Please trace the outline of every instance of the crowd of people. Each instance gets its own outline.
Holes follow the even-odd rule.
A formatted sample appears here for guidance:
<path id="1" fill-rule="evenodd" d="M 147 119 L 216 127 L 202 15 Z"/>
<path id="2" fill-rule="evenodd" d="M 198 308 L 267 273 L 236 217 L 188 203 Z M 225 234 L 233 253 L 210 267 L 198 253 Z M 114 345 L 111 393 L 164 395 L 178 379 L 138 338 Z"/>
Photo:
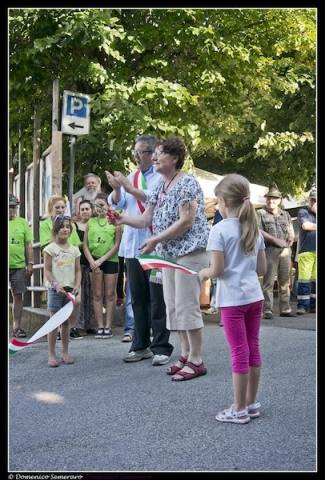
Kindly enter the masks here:
<path id="1" fill-rule="evenodd" d="M 211 228 L 205 214 L 204 194 L 196 178 L 182 171 L 187 149 L 181 138 L 171 137 L 161 140 L 149 135 L 136 137 L 133 153 L 137 168 L 126 177 L 120 172 L 105 172 L 111 193 L 102 192 L 101 178 L 92 173 L 86 174 L 84 187 L 74 195 L 73 216 L 67 215 L 67 202 L 63 196 L 55 196 L 50 199 L 47 216 L 40 221 L 40 240 L 44 262 L 44 277 L 47 288 L 47 307 L 52 316 L 68 302 L 66 292 L 72 293 L 77 300 L 71 317 L 62 324 L 60 333 L 55 329 L 48 336 L 48 366 L 57 368 L 60 364 L 56 354 L 56 344 L 59 334 L 62 344 L 62 363 L 73 364 L 74 360 L 69 351 L 69 339 L 83 338 L 79 331 L 91 334 L 97 339 L 111 338 L 117 298 L 125 297 L 125 323 L 122 341 L 131 343 L 129 351 L 123 359 L 127 364 L 150 358 L 153 366 L 167 365 L 175 348 L 170 342 L 170 332 L 177 332 L 180 348 L 176 361 L 165 370 L 174 382 L 190 380 L 208 373 L 203 358 L 203 324 L 200 302 L 201 284 L 208 279 L 216 279 L 215 304 L 219 311 L 226 339 L 230 348 L 234 396 L 232 405 L 216 414 L 217 421 L 244 424 L 261 414 L 257 395 L 262 361 L 259 344 L 260 327 L 263 316 L 270 320 L 273 316 L 273 295 L 275 276 L 278 282 L 280 316 L 294 316 L 290 304 L 290 287 L 291 246 L 294 240 L 294 232 L 290 215 L 280 207 L 282 195 L 276 185 L 271 185 L 266 195 L 266 207 L 256 212 L 250 198 L 250 183 L 245 177 L 235 174 L 226 175 L 216 187 L 215 194 L 218 200 L 218 217 Z M 23 298 L 29 277 L 33 271 L 32 234 L 26 220 L 17 216 L 18 198 L 9 194 L 9 277 L 13 300 L 13 335 L 22 339 L 27 336 L 21 325 Z M 298 314 L 315 311 L 316 267 L 316 189 L 309 194 L 309 206 L 299 211 L 298 271 Z M 144 270 L 139 261 L 139 254 L 154 254 L 188 268 L 196 274 L 186 275 L 178 269 Z"/>

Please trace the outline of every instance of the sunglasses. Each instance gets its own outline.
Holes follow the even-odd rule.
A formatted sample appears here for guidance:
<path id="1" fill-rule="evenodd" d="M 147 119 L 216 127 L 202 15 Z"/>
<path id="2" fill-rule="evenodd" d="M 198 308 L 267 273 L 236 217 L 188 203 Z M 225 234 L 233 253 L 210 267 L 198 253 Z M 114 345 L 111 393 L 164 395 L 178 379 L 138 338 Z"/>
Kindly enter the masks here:
<path id="1" fill-rule="evenodd" d="M 69 222 L 71 221 L 71 217 L 66 215 L 59 215 L 55 217 L 54 221 L 55 223 L 58 222 L 63 223 L 65 221 L 69 221 Z"/>

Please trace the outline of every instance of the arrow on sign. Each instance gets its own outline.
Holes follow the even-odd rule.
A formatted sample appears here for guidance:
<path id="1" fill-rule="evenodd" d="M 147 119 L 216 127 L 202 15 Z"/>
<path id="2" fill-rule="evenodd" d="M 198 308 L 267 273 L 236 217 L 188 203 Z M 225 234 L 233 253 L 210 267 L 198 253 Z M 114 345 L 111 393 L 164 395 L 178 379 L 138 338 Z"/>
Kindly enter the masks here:
<path id="1" fill-rule="evenodd" d="M 67 125 L 74 129 L 77 128 L 84 128 L 84 126 L 82 125 L 78 125 L 73 122 Z"/>

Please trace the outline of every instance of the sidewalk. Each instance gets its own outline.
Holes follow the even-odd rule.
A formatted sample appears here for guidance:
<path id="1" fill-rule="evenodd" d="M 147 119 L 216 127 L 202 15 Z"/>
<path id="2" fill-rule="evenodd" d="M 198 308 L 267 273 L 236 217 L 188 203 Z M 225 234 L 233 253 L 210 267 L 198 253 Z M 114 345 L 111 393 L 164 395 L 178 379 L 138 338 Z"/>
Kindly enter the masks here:
<path id="1" fill-rule="evenodd" d="M 150 359 L 128 365 L 122 361 L 130 346 L 121 342 L 122 329 L 115 326 L 113 339 L 99 340 L 89 337 L 71 343 L 71 353 L 75 358 L 75 364 L 54 369 L 47 368 L 47 344 L 41 341 L 10 358 L 9 471 L 84 472 L 178 472 L 261 471 L 316 471 L 316 348 L 315 315 L 290 319 L 276 317 L 270 321 L 263 321 L 261 332 L 261 345 L 263 365 L 259 399 L 262 404 L 261 417 L 246 425 L 224 424 L 214 421 L 215 413 L 232 402 L 231 374 L 228 349 L 224 337 L 223 330 L 211 316 L 204 329 L 204 357 L 208 370 L 208 375 L 186 382 L 173 382 L 165 372 L 167 366 L 153 367 Z M 179 354 L 178 337 L 173 333 L 170 338 L 175 347 L 172 357 L 173 362 Z"/>

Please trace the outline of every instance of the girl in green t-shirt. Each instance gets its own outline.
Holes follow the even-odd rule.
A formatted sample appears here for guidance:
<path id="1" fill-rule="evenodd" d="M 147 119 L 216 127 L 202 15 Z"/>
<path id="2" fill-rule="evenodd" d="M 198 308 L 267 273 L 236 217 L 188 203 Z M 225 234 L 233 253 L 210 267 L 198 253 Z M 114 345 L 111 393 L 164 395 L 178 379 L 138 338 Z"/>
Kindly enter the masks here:
<path id="1" fill-rule="evenodd" d="M 54 219 L 59 215 L 63 215 L 65 211 L 66 207 L 66 201 L 64 197 L 60 196 L 52 196 L 48 202 L 48 216 L 42 219 L 39 224 L 39 236 L 42 249 L 51 242 L 53 241 L 52 232 Z M 82 243 L 79 238 L 74 224 L 72 224 L 72 231 L 68 241 L 70 245 L 78 246 Z"/>
<path id="2" fill-rule="evenodd" d="M 107 212 L 109 208 L 106 195 L 105 193 L 100 193 L 96 196 L 95 203 L 95 212 L 97 216 L 89 219 L 85 230 L 83 250 L 86 257 L 89 262 L 91 272 L 93 292 L 93 298 L 95 317 L 98 327 L 95 338 L 112 338 L 112 325 L 116 302 L 116 289 L 118 274 L 118 251 L 121 239 L 121 227 L 112 224 L 107 218 Z M 106 298 L 106 319 L 103 315 L 103 299 Z"/>

